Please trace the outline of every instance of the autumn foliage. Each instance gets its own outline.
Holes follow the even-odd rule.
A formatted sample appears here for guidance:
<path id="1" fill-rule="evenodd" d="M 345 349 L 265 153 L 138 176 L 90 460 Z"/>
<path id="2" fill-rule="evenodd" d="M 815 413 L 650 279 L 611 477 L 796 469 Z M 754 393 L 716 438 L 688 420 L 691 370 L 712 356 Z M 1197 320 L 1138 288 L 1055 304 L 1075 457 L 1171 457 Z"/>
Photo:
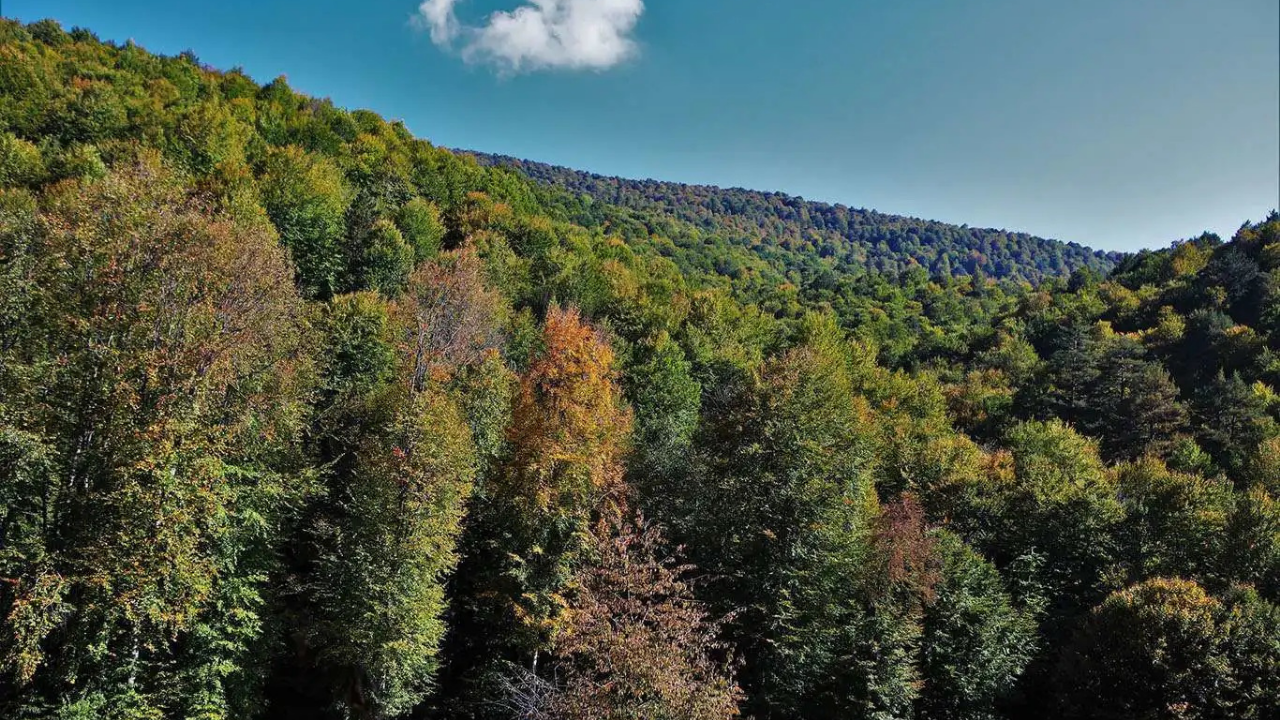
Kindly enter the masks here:
<path id="1" fill-rule="evenodd" d="M 729 649 L 717 640 L 718 625 L 695 599 L 685 579 L 693 569 L 663 555 L 665 542 L 657 528 L 639 519 L 622 522 L 600 521 L 592 530 L 591 562 L 578 579 L 569 599 L 567 626 L 555 646 L 557 684 L 544 700 L 543 715 L 558 720 L 629 720 L 635 718 L 698 718 L 712 720 L 736 717 L 741 692 L 731 681 L 732 660 Z"/>
<path id="2" fill-rule="evenodd" d="M 622 490 L 623 455 L 629 438 L 631 415 L 621 404 L 612 349 L 576 310 L 553 308 L 546 318 L 540 353 L 522 380 L 514 409 L 511 433 L 512 458 L 505 491 L 543 512 L 588 513 L 619 501 Z"/>
<path id="3" fill-rule="evenodd" d="M 948 226 L 762 193 L 606 178 L 449 151 L 414 137 L 404 125 L 293 92 L 283 77 L 267 83 L 57 25 L 0 20 L 0 717 L 24 720 L 638 720 L 1031 720 L 1276 718 L 1280 688 L 1280 214 L 1245 226 L 1229 241 L 1210 234 L 1124 257 L 1012 233 Z"/>

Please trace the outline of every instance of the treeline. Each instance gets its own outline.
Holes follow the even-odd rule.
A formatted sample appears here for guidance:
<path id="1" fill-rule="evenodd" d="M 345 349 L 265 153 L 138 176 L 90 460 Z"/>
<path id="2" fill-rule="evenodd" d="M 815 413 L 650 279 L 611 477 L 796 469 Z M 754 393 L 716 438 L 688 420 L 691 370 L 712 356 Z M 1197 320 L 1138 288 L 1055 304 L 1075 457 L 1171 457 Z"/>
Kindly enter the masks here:
<path id="1" fill-rule="evenodd" d="M 0 23 L 0 665 L 0 716 L 18 718 L 776 719 L 869 718 L 1276 718 L 1280 689 L 1280 215 L 1243 228 L 1230 243 L 1209 236 L 1124 259 L 1108 278 L 1087 269 L 1034 287 L 977 277 L 932 279 L 924 269 L 836 278 L 835 287 L 779 285 L 775 266 L 679 220 L 619 207 L 609 224 L 571 219 L 572 201 L 515 173 L 436 148 L 378 117 L 200 66 L 193 56 L 162 57 L 50 23 Z M 735 278 L 715 267 L 726 257 L 761 264 Z"/>
<path id="2" fill-rule="evenodd" d="M 1085 268 L 1106 272 L 1119 258 L 1119 254 L 1093 251 L 1074 243 L 1064 243 L 1009 231 L 963 227 L 812 201 L 779 193 L 610 177 L 520 159 L 472 152 L 485 165 L 513 167 L 535 180 L 596 201 L 573 207 L 576 221 L 590 225 L 608 218 L 615 206 L 635 210 L 647 215 L 668 216 L 693 225 L 760 256 L 779 269 L 800 272 L 808 282 L 827 283 L 829 277 L 873 272 L 894 274 L 920 266 L 928 275 L 946 277 L 976 275 L 1035 282 Z"/>

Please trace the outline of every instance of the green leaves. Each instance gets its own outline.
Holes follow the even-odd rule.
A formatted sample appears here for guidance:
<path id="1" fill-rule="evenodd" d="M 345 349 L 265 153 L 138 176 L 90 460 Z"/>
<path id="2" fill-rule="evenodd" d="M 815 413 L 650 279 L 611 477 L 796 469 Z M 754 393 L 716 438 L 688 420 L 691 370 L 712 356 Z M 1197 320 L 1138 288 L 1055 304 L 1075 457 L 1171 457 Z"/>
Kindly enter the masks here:
<path id="1" fill-rule="evenodd" d="M 264 469 L 267 458 L 279 457 L 295 431 L 298 301 L 283 254 L 266 231 L 209 211 L 185 197 L 176 180 L 151 159 L 95 182 L 62 186 L 44 194 L 39 221 L 26 226 L 22 276 L 32 281 L 27 312 L 7 328 L 18 344 L 7 348 L 5 423 L 21 418 L 27 433 L 5 432 L 6 440 L 24 446 L 5 468 L 5 571 L 15 582 L 3 592 L 4 615 L 14 619 L 14 642 L 6 649 L 9 670 L 29 703 L 41 698 L 80 697 L 67 710 L 102 701 L 103 712 L 146 718 L 176 711 L 183 693 L 197 693 L 193 669 L 220 666 L 227 686 L 242 682 L 246 652 L 257 636 L 234 630 L 224 620 L 242 615 L 250 628 L 256 625 L 274 531 L 240 518 L 263 517 L 272 529 L 289 480 Z"/>
<path id="2" fill-rule="evenodd" d="M 263 204 L 283 243 L 290 250 L 297 273 L 298 284 L 307 295 L 324 299 L 336 292 L 343 267 L 341 241 L 344 236 L 344 215 L 351 196 L 342 173 L 330 159 L 291 146 L 270 150 L 260 180 Z"/>
<path id="3" fill-rule="evenodd" d="M 1037 652 L 1036 618 L 1033 610 L 1014 602 L 998 570 L 952 533 L 941 531 L 936 534 L 941 562 L 940 578 L 934 587 L 935 595 L 924 611 L 923 634 L 920 642 L 923 689 L 916 705 L 918 716 L 930 720 L 997 717 L 997 705 L 1012 693 L 1019 677 Z"/>
<path id="4" fill-rule="evenodd" d="M 1191 581 L 1157 578 L 1111 595 L 1094 610 L 1065 653 L 1058 677 L 1061 718 L 1109 718 L 1166 717 L 1189 713 L 1206 717 L 1265 718 L 1277 704 L 1276 630 L 1280 629 L 1278 610 L 1247 591 L 1232 591 L 1224 601 L 1209 595 Z"/>

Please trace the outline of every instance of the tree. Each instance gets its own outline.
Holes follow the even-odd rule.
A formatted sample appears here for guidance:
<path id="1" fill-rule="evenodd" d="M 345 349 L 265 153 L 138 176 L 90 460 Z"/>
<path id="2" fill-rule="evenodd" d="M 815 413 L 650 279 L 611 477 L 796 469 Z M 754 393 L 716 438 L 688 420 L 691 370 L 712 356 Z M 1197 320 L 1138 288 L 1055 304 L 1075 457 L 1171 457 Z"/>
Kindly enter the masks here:
<path id="1" fill-rule="evenodd" d="M 308 640 L 340 703 L 357 719 L 402 716 L 427 697 L 438 664 L 435 652 L 443 636 L 444 581 L 456 562 L 454 546 L 475 469 L 475 453 L 470 432 L 458 403 L 441 388 L 430 387 L 405 397 L 402 389 L 389 390 L 389 396 L 374 398 L 346 472 L 340 474 L 328 493 L 333 515 L 317 520 L 312 530 L 318 546 L 314 569 L 306 582 L 317 603 Z"/>
<path id="2" fill-rule="evenodd" d="M 0 445 L 9 449 L 4 476 L 3 574 L 13 580 L 0 591 L 0 610 L 12 632 L 3 645 L 6 678 L 0 696 L 8 714 L 53 703 L 90 712 L 240 717 L 251 710 L 262 655 L 260 645 L 272 545 L 281 511 L 298 490 L 287 459 L 298 430 L 301 309 L 284 255 L 268 228 L 216 213 L 186 196 L 176 179 L 150 156 L 97 182 L 64 183 L 49 190 L 24 251 L 34 291 L 4 366 L 5 382 Z M 1 257 L 12 258 L 8 236 Z"/>
<path id="3" fill-rule="evenodd" d="M 395 224 L 385 218 L 379 218 L 351 241 L 356 246 L 347 264 L 348 284 L 350 290 L 375 290 L 389 297 L 396 297 L 404 288 L 414 265 L 414 251 Z"/>
<path id="4" fill-rule="evenodd" d="M 422 387 L 438 374 L 480 363 L 488 353 L 499 346 L 499 330 L 507 311 L 501 296 L 487 286 L 482 262 L 472 250 L 462 249 L 423 263 L 409 279 L 405 300 L 397 305 L 400 321 L 407 332 L 402 339 L 404 353 L 409 366 L 408 383 L 414 387 Z"/>
<path id="5" fill-rule="evenodd" d="M 916 707 L 917 716 L 925 720 L 954 720 L 998 717 L 997 704 L 1012 692 L 1020 675 L 1037 651 L 1035 607 L 1018 606 L 1010 596 L 997 569 L 950 532 L 938 530 L 936 537 L 941 561 L 940 576 L 933 588 L 934 597 L 925 609 L 921 642 L 920 672 L 923 685 Z"/>
<path id="6" fill-rule="evenodd" d="M 1254 720 L 1274 720 L 1280 712 L 1280 606 L 1263 599 L 1250 586 L 1232 586 L 1222 597 L 1224 607 L 1219 622 L 1224 631 L 1225 641 L 1224 655 L 1231 668 L 1232 682 L 1215 701 L 1216 706 L 1223 708 L 1219 715 Z"/>
<path id="7" fill-rule="evenodd" d="M 1023 390 L 1023 403 L 1038 409 L 1037 415 L 1043 419 L 1057 418 L 1088 430 L 1097 427 L 1097 410 L 1090 402 L 1093 389 L 1101 376 L 1099 344 L 1095 329 L 1079 322 L 1075 322 L 1053 333 L 1047 362 L 1038 381 Z"/>
<path id="8" fill-rule="evenodd" d="M 1043 694 L 1052 672 L 1050 648 L 1056 648 L 1069 635 L 1078 618 L 1112 589 L 1118 555 L 1116 529 L 1124 514 L 1111 480 L 1097 455 L 1096 445 L 1059 421 L 1025 423 L 1012 427 L 1004 440 L 1009 448 L 990 457 L 988 476 L 954 497 L 952 527 L 1017 584 L 1011 588 L 1017 602 L 1043 604 L 1044 613 L 1039 616 L 1042 651 L 1020 679 L 1019 697 L 1033 700 Z"/>
<path id="9" fill-rule="evenodd" d="M 907 711 L 914 696 L 915 679 L 910 652 L 919 630 L 895 604 L 875 605 L 877 582 L 866 575 L 873 562 L 878 503 L 868 470 L 871 431 L 863 425 L 865 409 L 854 395 L 848 357 L 833 330 L 819 323 L 810 327 L 810 341 L 765 364 L 757 376 L 740 378 L 738 386 L 718 391 L 699 435 L 703 456 L 694 479 L 683 484 L 691 514 L 679 523 L 694 562 L 714 579 L 703 591 L 715 613 L 735 613 L 725 632 L 745 660 L 740 678 L 748 696 L 743 710 L 761 718 L 836 717 L 851 713 Z"/>
<path id="10" fill-rule="evenodd" d="M 1124 514 L 1113 485 L 1097 455 L 1096 445 L 1059 421 L 1047 423 L 1023 423 L 1011 429 L 1005 440 L 1009 451 L 994 458 L 993 477 L 966 504 L 958 507 L 955 519 L 957 529 L 1004 570 L 1012 566 L 1029 551 L 1043 555 L 1045 560 L 1036 577 L 1055 605 L 1050 617 L 1069 617 L 1088 608 L 1105 593 L 1107 573 L 1116 559 L 1114 532 Z"/>
<path id="11" fill-rule="evenodd" d="M 618 517 L 627 492 L 623 480 L 623 460 L 631 430 L 631 414 L 622 404 L 610 344 L 574 310 L 552 308 L 544 324 L 539 351 L 521 380 L 507 437 L 507 458 L 480 487 L 463 542 L 465 560 L 458 573 L 452 613 L 455 629 L 449 643 L 451 692 L 442 703 L 466 708 L 458 712 L 483 712 L 495 679 L 514 672 L 538 672 L 540 660 L 566 626 L 566 596 L 586 548 L 590 528 L 596 520 Z"/>
<path id="12" fill-rule="evenodd" d="M 1272 602 L 1280 602 L 1280 503 L 1263 487 L 1259 485 L 1237 495 L 1235 504 L 1227 521 L 1223 539 L 1223 560 L 1220 570 L 1232 581 L 1254 585 L 1262 595 Z"/>
<path id="13" fill-rule="evenodd" d="M 522 380 L 509 437 L 513 455 L 494 491 L 517 512 L 520 531 L 527 534 L 513 550 L 522 566 L 523 590 L 512 598 L 512 610 L 524 626 L 540 634 L 552 630 L 573 561 L 580 549 L 580 533 L 595 514 L 612 514 L 611 508 L 623 499 L 622 460 L 631 426 L 631 414 L 621 406 L 611 350 L 593 328 L 583 322 L 576 311 L 551 309 L 543 333 L 543 351 Z"/>
<path id="14" fill-rule="evenodd" d="M 676 720 L 712 720 L 738 717 L 739 688 L 733 683 L 727 649 L 716 637 L 718 627 L 695 600 L 683 577 L 693 569 L 663 555 L 664 540 L 656 527 L 639 520 L 600 521 L 593 530 L 588 561 L 569 596 L 566 627 L 555 643 L 553 680 L 540 682 L 529 677 L 511 700 L 523 717 L 562 720 L 627 720 L 645 718 Z"/>
<path id="15" fill-rule="evenodd" d="M 1135 581 L 1155 576 L 1195 578 L 1203 583 L 1213 579 L 1221 566 L 1224 534 L 1233 506 L 1232 488 L 1226 481 L 1170 471 L 1160 460 L 1150 457 L 1115 468 L 1117 490 L 1125 510 L 1125 516 L 1117 532 L 1130 575 Z"/>
<path id="16" fill-rule="evenodd" d="M 698 423 L 702 387 L 692 376 L 691 367 L 679 345 L 663 332 L 658 337 L 642 343 L 633 350 L 633 357 L 624 379 L 624 385 L 635 411 L 634 454 L 629 465 L 630 480 L 643 502 L 650 505 L 660 520 L 675 521 L 685 514 L 685 510 L 669 506 L 678 503 L 681 495 L 674 486 L 684 481 Z"/>
<path id="17" fill-rule="evenodd" d="M 1198 438 L 1219 464 L 1234 474 L 1244 468 L 1254 450 L 1267 438 L 1279 434 L 1276 421 L 1267 412 L 1264 400 L 1238 373 L 1227 378 L 1220 373 L 1217 378 L 1204 386 L 1196 399 L 1196 412 L 1198 424 Z"/>
<path id="18" fill-rule="evenodd" d="M 0 186 L 6 187 L 38 184 L 45 175 L 44 161 L 37 146 L 9 133 L 0 133 Z"/>
<path id="19" fill-rule="evenodd" d="M 1156 578 L 1113 594 L 1094 610 L 1063 654 L 1058 677 L 1059 716 L 1065 718 L 1171 718 L 1186 717 L 1272 718 L 1277 701 L 1276 610 L 1246 592 L 1222 601 L 1207 594 L 1200 586 L 1188 580 Z"/>
<path id="20" fill-rule="evenodd" d="M 1179 391 L 1167 372 L 1157 363 L 1147 359 L 1145 350 L 1135 341 L 1123 337 L 1112 342 L 1102 358 L 1097 386 L 1092 390 L 1090 403 L 1100 416 L 1098 426 L 1084 431 L 1099 438 L 1102 455 L 1109 459 L 1135 459 L 1147 453 L 1163 454 L 1170 451 L 1189 422 L 1188 412 L 1179 400 Z"/>
<path id="21" fill-rule="evenodd" d="M 446 230 L 437 207 L 430 202 L 421 198 L 413 198 L 401 207 L 396 217 L 396 222 L 408 245 L 413 249 L 415 262 L 421 262 L 435 256 L 441 249 Z"/>
<path id="22" fill-rule="evenodd" d="M 332 298 L 319 328 L 324 339 L 321 401 L 313 430 L 315 463 L 325 483 L 308 508 L 294 556 L 295 612 L 290 621 L 296 661 L 282 665 L 275 687 L 277 703 L 303 715 L 318 713 L 335 701 L 350 718 L 401 717 L 428 697 L 438 665 L 437 650 L 444 636 L 445 582 L 459 558 L 455 550 L 465 507 L 480 465 L 490 459 L 493 415 L 506 415 L 483 405 L 504 402 L 505 367 L 484 347 L 498 338 L 499 309 L 494 295 L 481 285 L 472 257 L 464 255 L 449 265 L 424 267 L 407 294 L 392 306 L 371 292 Z M 484 388 L 472 375 L 482 365 L 493 383 Z M 439 292 L 449 293 L 445 312 Z"/>
<path id="23" fill-rule="evenodd" d="M 263 204 L 283 243 L 290 252 L 296 269 L 298 284 L 309 297 L 327 298 L 338 290 L 339 279 L 343 271 L 342 240 L 345 228 L 344 217 L 351 195 L 340 169 L 327 158 L 291 146 L 271 150 L 267 156 L 260 181 Z"/>

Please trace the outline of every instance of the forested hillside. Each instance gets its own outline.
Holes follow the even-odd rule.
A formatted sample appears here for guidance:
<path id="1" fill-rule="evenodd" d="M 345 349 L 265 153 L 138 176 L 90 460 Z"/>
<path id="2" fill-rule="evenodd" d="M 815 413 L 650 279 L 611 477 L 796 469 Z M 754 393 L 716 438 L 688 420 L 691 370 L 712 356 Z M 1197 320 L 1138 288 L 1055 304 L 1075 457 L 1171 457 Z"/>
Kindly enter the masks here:
<path id="1" fill-rule="evenodd" d="M 239 718 L 674 720 L 1277 718 L 1280 681 L 1280 214 L 1243 227 L 1229 242 L 1211 235 L 1122 259 L 1110 275 L 1026 251 L 1051 278 L 1032 284 L 981 274 L 945 278 L 920 266 L 811 279 L 799 245 L 782 258 L 670 213 L 605 204 L 433 146 L 369 111 L 346 111 L 287 87 L 96 39 L 89 31 L 0 20 L 0 717 L 44 720 Z"/>
<path id="2" fill-rule="evenodd" d="M 1005 230 L 970 228 L 811 201 L 781 193 L 711 187 L 650 180 L 633 180 L 611 177 L 504 156 L 472 152 L 483 165 L 513 167 L 532 179 L 605 204 L 603 209 L 589 203 L 578 210 L 575 219 L 587 225 L 608 218 L 612 206 L 625 207 L 652 216 L 670 217 L 692 224 L 750 250 L 781 268 L 798 270 L 808 282 L 822 282 L 825 275 L 844 276 L 868 271 L 895 274 L 920 265 L 929 275 L 947 277 L 979 274 L 999 278 L 1034 281 L 1067 275 L 1082 267 L 1106 273 L 1119 258 L 1118 254 L 1093 251 L 1073 243 L 1063 243 Z"/>

